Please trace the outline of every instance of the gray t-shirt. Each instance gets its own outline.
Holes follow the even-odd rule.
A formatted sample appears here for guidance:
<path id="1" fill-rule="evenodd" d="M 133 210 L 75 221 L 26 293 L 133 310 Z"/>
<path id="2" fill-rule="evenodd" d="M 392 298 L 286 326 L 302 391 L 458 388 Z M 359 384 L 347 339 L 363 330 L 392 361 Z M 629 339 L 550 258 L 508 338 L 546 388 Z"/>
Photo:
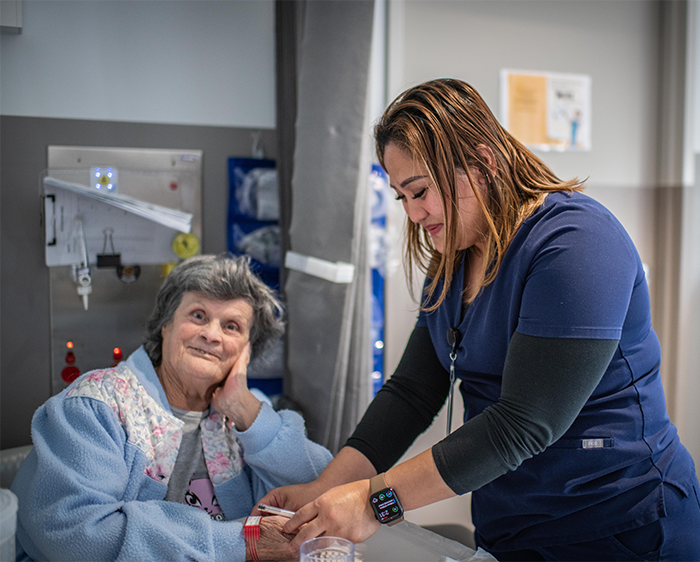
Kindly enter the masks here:
<path id="1" fill-rule="evenodd" d="M 173 471 L 169 482 L 165 500 L 189 505 L 207 511 L 214 520 L 225 520 L 225 516 L 221 510 L 215 496 L 204 458 L 200 432 L 200 423 L 210 414 L 209 410 L 202 412 L 181 410 L 171 406 L 172 413 L 184 423 L 182 440 Z"/>

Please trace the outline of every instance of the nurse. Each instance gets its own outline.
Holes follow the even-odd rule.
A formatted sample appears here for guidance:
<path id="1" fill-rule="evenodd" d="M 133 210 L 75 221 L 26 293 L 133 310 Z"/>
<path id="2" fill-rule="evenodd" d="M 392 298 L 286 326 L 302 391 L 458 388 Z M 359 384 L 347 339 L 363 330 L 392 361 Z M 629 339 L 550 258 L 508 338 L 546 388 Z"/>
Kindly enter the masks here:
<path id="1" fill-rule="evenodd" d="M 378 529 L 381 521 L 390 524 L 401 519 L 402 512 L 470 492 L 477 544 L 501 560 L 700 560 L 700 492 L 694 464 L 667 415 L 660 373 L 660 345 L 651 324 L 649 295 L 641 260 L 627 232 L 607 209 L 582 193 L 583 181 L 561 181 L 547 166 L 502 128 L 477 92 L 464 82 L 442 78 L 408 89 L 389 106 L 375 128 L 376 152 L 407 215 L 406 252 L 408 273 L 416 263 L 426 274 L 418 319 L 397 370 L 377 395 L 345 447 L 314 482 L 272 490 L 262 501 L 297 511 L 283 530 L 298 533 L 289 548 L 324 533 L 362 542 Z M 457 378 L 465 409 L 464 423 L 429 450 L 401 464 L 395 464 L 419 434 L 428 427 L 451 393 L 451 372 Z M 372 509 L 379 499 L 399 498 L 387 508 Z"/>

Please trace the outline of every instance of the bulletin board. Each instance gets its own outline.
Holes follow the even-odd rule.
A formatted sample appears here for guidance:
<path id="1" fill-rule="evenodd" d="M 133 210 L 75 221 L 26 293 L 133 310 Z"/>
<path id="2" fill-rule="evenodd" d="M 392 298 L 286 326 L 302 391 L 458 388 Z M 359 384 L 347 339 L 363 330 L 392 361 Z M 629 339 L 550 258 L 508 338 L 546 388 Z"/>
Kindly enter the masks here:
<path id="1" fill-rule="evenodd" d="M 503 69 L 501 73 L 501 97 L 500 101 L 501 123 L 513 136 L 529 148 L 544 151 L 591 151 L 591 79 L 589 75 L 513 70 Z"/>

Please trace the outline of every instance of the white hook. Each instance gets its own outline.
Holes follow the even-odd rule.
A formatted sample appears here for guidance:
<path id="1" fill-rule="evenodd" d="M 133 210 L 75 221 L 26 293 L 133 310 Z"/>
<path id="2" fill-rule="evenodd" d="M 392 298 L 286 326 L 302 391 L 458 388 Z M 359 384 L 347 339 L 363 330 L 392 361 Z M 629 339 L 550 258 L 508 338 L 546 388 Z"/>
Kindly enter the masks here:
<path id="1" fill-rule="evenodd" d="M 261 134 L 260 130 L 251 134 L 253 141 L 251 152 L 253 158 L 262 159 L 264 158 L 264 150 L 260 140 Z"/>

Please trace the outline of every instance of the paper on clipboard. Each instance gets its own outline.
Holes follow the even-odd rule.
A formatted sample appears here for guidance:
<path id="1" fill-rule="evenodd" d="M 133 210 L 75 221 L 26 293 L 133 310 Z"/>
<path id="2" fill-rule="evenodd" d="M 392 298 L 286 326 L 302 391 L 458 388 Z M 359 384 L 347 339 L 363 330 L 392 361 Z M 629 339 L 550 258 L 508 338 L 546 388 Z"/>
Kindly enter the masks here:
<path id="1" fill-rule="evenodd" d="M 65 181 L 50 177 L 45 177 L 44 182 L 45 187 L 53 187 L 68 190 L 83 196 L 88 197 L 130 212 L 176 230 L 184 232 L 190 232 L 192 219 L 192 214 L 154 204 L 141 201 L 129 196 L 97 191 L 92 188 L 75 183 Z"/>
<path id="2" fill-rule="evenodd" d="M 79 262 L 80 257 L 75 242 L 75 221 L 80 216 L 88 248 L 89 262 L 96 263 L 98 253 L 115 251 L 121 255 L 122 263 L 141 264 L 161 264 L 178 259 L 172 248 L 172 240 L 177 232 L 191 232 L 192 214 L 141 201 L 125 195 L 102 193 L 86 186 L 46 176 L 44 180 L 46 244 L 46 266 L 70 265 Z M 112 229 L 110 244 L 107 248 L 107 229 Z"/>

